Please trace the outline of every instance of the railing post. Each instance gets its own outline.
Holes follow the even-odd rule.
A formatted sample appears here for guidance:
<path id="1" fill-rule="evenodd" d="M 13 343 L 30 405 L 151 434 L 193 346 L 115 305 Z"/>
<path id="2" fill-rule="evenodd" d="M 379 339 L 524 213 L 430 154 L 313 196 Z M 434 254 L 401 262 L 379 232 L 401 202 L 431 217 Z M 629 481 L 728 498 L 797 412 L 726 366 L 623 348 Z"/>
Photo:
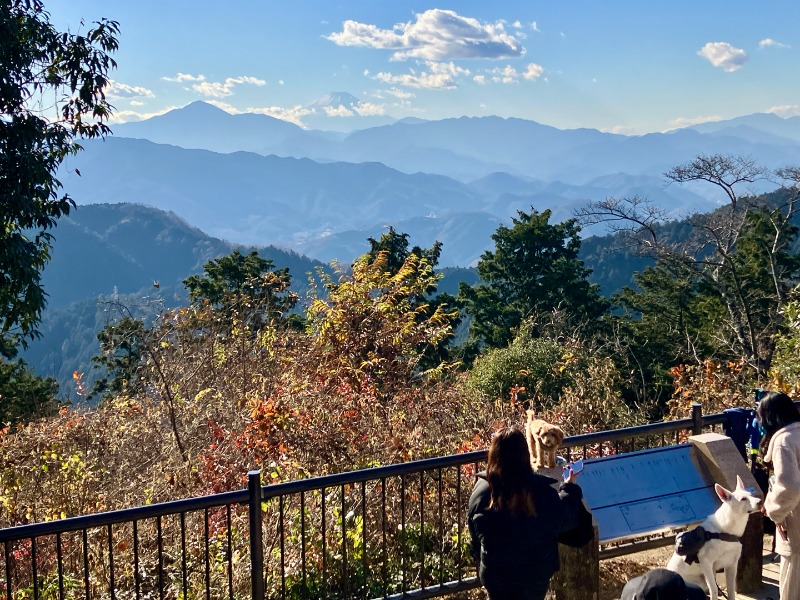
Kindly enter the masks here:
<path id="1" fill-rule="evenodd" d="M 703 423 L 702 405 L 699 403 L 694 403 L 691 405 L 692 413 L 692 435 L 699 435 L 702 433 Z"/>
<path id="2" fill-rule="evenodd" d="M 263 524 L 261 507 L 262 499 L 262 491 L 260 470 L 253 470 L 248 472 L 248 490 L 249 494 L 248 509 L 248 514 L 250 541 L 251 573 L 252 600 L 264 600 L 264 569 L 262 535 Z"/>

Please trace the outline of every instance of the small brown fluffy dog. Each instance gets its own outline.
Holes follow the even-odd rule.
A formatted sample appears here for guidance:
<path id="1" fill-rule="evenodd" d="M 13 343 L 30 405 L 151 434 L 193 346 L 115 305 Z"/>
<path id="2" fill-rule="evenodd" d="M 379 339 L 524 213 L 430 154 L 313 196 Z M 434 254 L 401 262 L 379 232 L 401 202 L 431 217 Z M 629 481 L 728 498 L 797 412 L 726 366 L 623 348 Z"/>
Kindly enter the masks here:
<path id="1" fill-rule="evenodd" d="M 533 468 L 547 467 L 552 468 L 556 467 L 556 452 L 565 437 L 564 431 L 559 427 L 549 423 L 542 419 L 536 418 L 532 410 L 526 410 L 527 420 L 525 430 Z"/>

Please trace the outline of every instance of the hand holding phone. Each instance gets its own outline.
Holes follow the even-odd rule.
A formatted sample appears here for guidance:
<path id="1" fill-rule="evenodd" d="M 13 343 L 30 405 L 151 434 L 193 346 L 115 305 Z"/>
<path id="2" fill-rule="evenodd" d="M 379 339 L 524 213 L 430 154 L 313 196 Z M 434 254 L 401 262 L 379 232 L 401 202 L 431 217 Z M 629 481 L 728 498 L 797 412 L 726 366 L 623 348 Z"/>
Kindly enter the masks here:
<path id="1" fill-rule="evenodd" d="M 569 481 L 572 473 L 577 474 L 581 472 L 583 468 L 583 459 L 580 459 L 564 467 L 563 472 L 563 477 L 564 481 Z"/>

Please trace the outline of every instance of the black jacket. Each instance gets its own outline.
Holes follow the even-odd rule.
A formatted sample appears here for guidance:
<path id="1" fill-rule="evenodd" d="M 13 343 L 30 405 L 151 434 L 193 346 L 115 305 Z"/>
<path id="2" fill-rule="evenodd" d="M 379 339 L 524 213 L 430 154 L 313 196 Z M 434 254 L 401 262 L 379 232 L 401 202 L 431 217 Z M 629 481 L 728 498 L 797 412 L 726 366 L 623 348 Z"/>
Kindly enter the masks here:
<path id="1" fill-rule="evenodd" d="M 555 490 L 556 479 L 532 473 L 530 481 L 536 512 L 535 517 L 513 517 L 506 513 L 488 509 L 491 495 L 488 482 L 480 475 L 469 500 L 468 523 L 471 539 L 472 556 L 479 567 L 482 581 L 485 573 L 492 571 L 505 577 L 526 578 L 534 582 L 546 583 L 559 568 L 558 535 L 577 526 L 582 505 L 582 492 L 579 486 L 573 483 L 563 483 Z"/>

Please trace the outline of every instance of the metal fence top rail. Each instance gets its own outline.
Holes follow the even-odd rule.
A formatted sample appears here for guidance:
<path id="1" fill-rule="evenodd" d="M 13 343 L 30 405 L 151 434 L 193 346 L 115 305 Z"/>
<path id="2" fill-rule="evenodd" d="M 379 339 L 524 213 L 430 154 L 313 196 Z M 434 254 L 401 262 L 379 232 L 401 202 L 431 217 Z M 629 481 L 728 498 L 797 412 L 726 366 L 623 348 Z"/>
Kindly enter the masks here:
<path id="1" fill-rule="evenodd" d="M 45 522 L 0 529 L 0 543 L 16 540 L 56 534 L 195 511 L 221 507 L 233 504 L 248 504 L 248 489 L 236 491 L 86 515 Z M 376 480 L 473 463 L 484 462 L 489 452 L 485 449 L 471 452 L 364 469 L 262 486 L 262 498 L 267 499 L 331 487 Z M 609 431 L 596 432 L 566 437 L 562 443 L 563 447 L 577 447 L 650 435 L 657 435 L 700 426 L 709 426 L 727 422 L 727 415 L 719 413 L 712 415 L 700 415 L 700 419 L 690 418 L 661 422 Z"/>
<path id="2" fill-rule="evenodd" d="M 248 490 L 241 490 L 130 508 L 78 516 L 57 520 L 17 526 L 0 530 L 0 543 L 15 540 L 75 531 L 140 520 L 226 506 L 232 504 L 246 504 L 248 500 Z"/>

